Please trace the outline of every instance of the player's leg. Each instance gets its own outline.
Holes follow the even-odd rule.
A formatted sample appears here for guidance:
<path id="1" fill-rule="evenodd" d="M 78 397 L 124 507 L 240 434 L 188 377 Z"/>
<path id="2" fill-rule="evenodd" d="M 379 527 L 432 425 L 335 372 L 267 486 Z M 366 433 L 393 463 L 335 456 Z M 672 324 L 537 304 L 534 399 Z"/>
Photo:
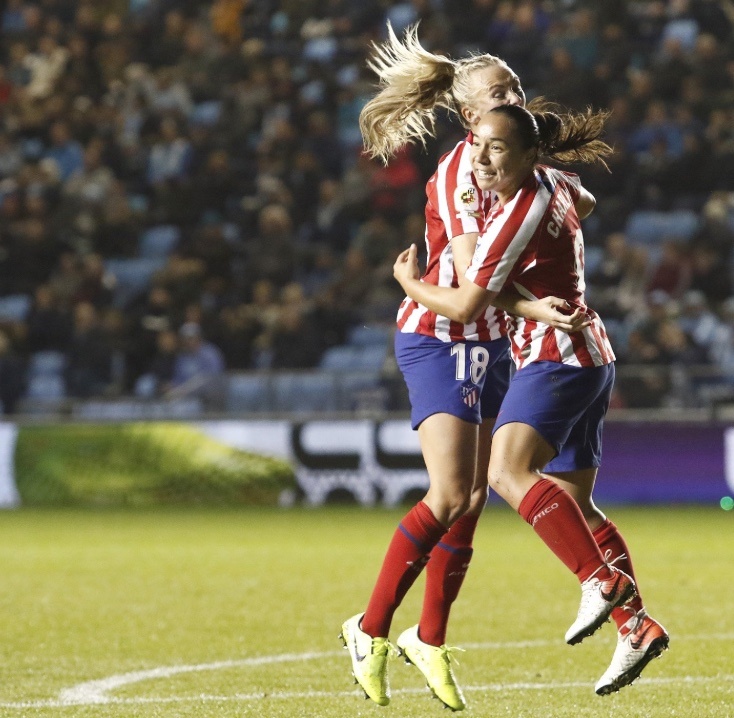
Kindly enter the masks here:
<path id="1" fill-rule="evenodd" d="M 363 630 L 373 636 L 387 636 L 394 612 L 424 567 L 432 550 L 453 522 L 467 511 L 469 506 L 476 462 L 477 426 L 445 413 L 439 413 L 426 418 L 419 427 L 421 446 L 429 477 L 429 489 L 424 499 L 414 506 L 401 521 L 393 536 L 362 622 Z"/>
<path id="2" fill-rule="evenodd" d="M 481 423 L 478 430 L 477 459 L 474 481 L 469 508 L 452 526 L 433 550 L 426 571 L 426 584 L 423 607 L 419 624 L 419 634 L 426 643 L 437 647 L 445 644 L 450 610 L 459 593 L 473 554 L 473 538 L 479 518 L 486 504 L 488 495 L 487 476 L 493 429 L 501 404 L 507 392 L 513 367 L 509 349 L 509 342 L 505 337 L 485 343 L 476 343 L 469 352 L 486 368 L 480 403 Z"/>
<path id="3" fill-rule="evenodd" d="M 601 551 L 607 560 L 633 578 L 638 588 L 638 592 L 628 604 L 614 609 L 611 615 L 618 629 L 617 644 L 609 667 L 597 682 L 595 688 L 598 695 L 606 695 L 617 691 L 630 684 L 639 676 L 652 659 L 660 656 L 668 648 L 670 639 L 667 630 L 656 620 L 648 615 L 639 592 L 639 585 L 628 546 L 617 526 L 594 506 L 591 494 L 597 469 L 584 469 L 575 471 L 555 473 L 551 478 L 570 493 L 579 503 Z"/>
<path id="4" fill-rule="evenodd" d="M 454 345 L 431 338 L 397 333 L 396 338 L 396 357 L 407 384 L 411 403 L 411 420 L 413 428 L 418 430 L 429 477 L 429 490 L 425 497 L 404 516 L 392 537 L 365 613 L 353 617 L 351 627 L 346 624 L 347 632 L 357 636 L 367 645 L 368 639 L 387 638 L 394 612 L 423 569 L 433 548 L 448 529 L 469 507 L 476 467 L 477 426 L 480 422 L 479 401 L 482 386 L 471 381 L 471 373 L 467 371 L 467 352 L 452 351 Z M 365 662 L 352 654 L 353 673 L 369 696 L 376 694 L 383 705 L 389 702 L 386 674 L 386 658 L 375 659 L 376 668 L 365 669 Z"/>
<path id="5" fill-rule="evenodd" d="M 410 627 L 397 638 L 397 646 L 409 663 L 415 664 L 424 676 L 428 686 L 437 698 L 454 711 L 463 710 L 466 704 L 463 694 L 456 680 L 451 663 L 451 649 L 446 644 L 446 632 L 451 607 L 458 596 L 473 554 L 473 538 L 479 517 L 486 503 L 488 491 L 486 477 L 488 450 L 491 440 L 491 423 L 479 426 L 480 444 L 476 473 L 480 480 L 475 479 L 468 511 L 455 521 L 431 552 L 426 571 L 426 584 L 421 618 L 418 625 Z"/>
<path id="6" fill-rule="evenodd" d="M 445 367 L 449 384 L 454 384 L 453 405 L 445 404 L 446 411 L 456 419 L 473 422 L 483 419 L 470 443 L 468 438 L 454 445 L 454 452 L 441 440 L 446 428 L 434 423 L 427 433 L 428 421 L 419 428 L 424 456 L 431 480 L 431 487 L 425 501 L 439 514 L 448 508 L 452 513 L 445 520 L 451 527 L 432 550 L 427 565 L 423 607 L 419 623 L 403 632 L 397 640 L 398 647 L 408 660 L 419 668 L 435 696 L 452 710 L 462 710 L 466 704 L 451 667 L 451 649 L 446 646 L 446 631 L 451 608 L 459 593 L 473 554 L 473 536 L 488 493 L 486 476 L 493 422 L 485 417 L 495 417 L 509 380 L 509 343 L 505 338 L 489 342 L 466 343 L 463 347 L 452 348 L 453 365 Z M 458 356 L 463 356 L 466 363 L 458 372 Z M 467 451 L 475 458 L 470 472 Z M 480 390 L 480 402 L 473 387 Z"/>
<path id="7" fill-rule="evenodd" d="M 639 592 L 639 584 L 628 546 L 618 528 L 595 506 L 592 495 L 598 468 L 601 463 L 601 437 L 604 416 L 608 405 L 608 395 L 611 391 L 611 382 L 607 390 L 595 401 L 575 425 L 558 455 L 546 467 L 545 471 L 556 483 L 570 493 L 578 504 L 605 559 L 633 578 L 638 592 L 627 605 L 615 608 L 610 615 L 616 624 L 618 632 L 617 646 L 609 668 L 596 684 L 596 693 L 603 695 L 616 691 L 632 682 L 652 659 L 662 654 L 669 644 L 669 636 L 664 627 L 648 615 Z"/>
<path id="8" fill-rule="evenodd" d="M 577 643 L 600 627 L 615 606 L 624 604 L 634 593 L 634 582 L 619 570 L 606 564 L 579 506 L 568 492 L 539 472 L 564 444 L 574 424 L 587 408 L 591 397 L 599 396 L 609 380 L 610 371 L 605 366 L 587 370 L 546 362 L 529 365 L 517 373 L 513 379 L 495 428 L 489 474 L 491 487 L 522 515 L 549 547 L 579 579 L 582 585 L 582 601 L 577 619 L 566 634 L 568 643 Z"/>
<path id="9" fill-rule="evenodd" d="M 424 605 L 432 599 L 440 604 L 436 613 L 431 614 L 428 626 L 429 633 L 424 637 L 419 626 L 413 626 L 402 633 L 396 642 L 401 653 L 422 672 L 435 696 L 453 710 L 462 710 L 466 704 L 453 672 L 450 660 L 450 651 L 443 642 L 430 643 L 425 638 L 434 638 L 443 614 L 448 618 L 448 610 L 460 586 L 471 555 L 471 549 L 464 546 L 471 542 L 478 515 L 471 518 L 469 523 L 463 519 L 471 504 L 476 467 L 477 426 L 447 414 L 436 414 L 424 421 L 419 428 L 422 449 L 430 481 L 430 488 L 423 501 L 431 508 L 433 514 L 440 516 L 451 526 L 424 558 L 428 574 Z M 368 613 L 373 606 L 384 615 L 392 615 L 403 596 L 397 596 L 395 601 L 381 589 L 382 573 L 371 598 Z M 451 576 L 451 566 L 462 575 Z M 454 551 L 452 543 L 461 547 Z M 418 576 L 416 571 L 409 578 Z"/>
<path id="10" fill-rule="evenodd" d="M 486 481 L 493 420 L 485 420 L 478 428 L 479 435 L 474 486 L 471 492 L 468 510 L 455 521 L 432 551 L 426 569 L 426 584 L 423 604 L 419 625 L 419 633 L 423 641 L 434 646 L 440 646 L 445 643 L 450 610 L 459 593 L 473 555 L 473 539 L 479 518 L 487 501 L 488 489 Z"/>

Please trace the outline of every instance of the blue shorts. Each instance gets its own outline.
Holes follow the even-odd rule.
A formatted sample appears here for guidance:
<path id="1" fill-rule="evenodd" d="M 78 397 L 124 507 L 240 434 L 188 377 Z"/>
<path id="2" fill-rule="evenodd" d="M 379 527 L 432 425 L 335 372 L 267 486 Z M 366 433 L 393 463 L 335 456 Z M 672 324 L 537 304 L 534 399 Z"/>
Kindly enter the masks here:
<path id="1" fill-rule="evenodd" d="M 515 373 L 495 424 L 495 431 L 501 426 L 515 421 L 534 427 L 556 451 L 556 455 L 543 470 L 552 473 L 599 467 L 601 463 L 603 419 L 609 406 L 615 374 L 614 363 L 597 367 L 576 367 L 548 361 L 540 361 L 529 364 Z"/>
<path id="2" fill-rule="evenodd" d="M 397 331 L 395 337 L 395 357 L 407 385 L 411 407 L 411 423 L 414 430 L 428 417 L 437 413 L 446 413 L 471 423 L 480 424 L 483 418 L 495 418 L 509 386 L 512 366 L 509 350 L 509 340 L 502 338 L 488 342 L 471 341 L 465 342 L 445 342 L 435 338 L 415 333 L 404 333 Z"/>

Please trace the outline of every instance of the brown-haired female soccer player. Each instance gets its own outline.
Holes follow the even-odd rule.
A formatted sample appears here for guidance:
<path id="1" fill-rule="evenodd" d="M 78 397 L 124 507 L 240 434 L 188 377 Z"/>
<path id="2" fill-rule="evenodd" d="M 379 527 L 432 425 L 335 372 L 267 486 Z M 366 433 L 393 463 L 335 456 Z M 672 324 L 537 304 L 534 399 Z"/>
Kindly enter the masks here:
<path id="1" fill-rule="evenodd" d="M 578 114 L 531 113 L 520 106 L 501 106 L 490 111 L 473 129 L 472 166 L 480 188 L 496 193 L 498 200 L 486 217 L 466 279 L 458 288 L 437 287 L 420 281 L 415 246 L 400 254 L 393 273 L 410 297 L 436 312 L 464 323 L 483 313 L 505 287 L 512 286 L 529 299 L 557 296 L 588 317 L 589 324 L 580 331 L 566 335 L 543 323 L 512 316 L 509 334 L 516 370 L 495 424 L 489 468 L 489 483 L 527 522 L 581 582 L 582 598 L 577 618 L 565 635 L 571 645 L 594 633 L 612 613 L 619 629 L 617 647 L 610 666 L 596 684 L 596 692 L 604 696 L 632 682 L 650 661 L 668 647 L 669 637 L 664 627 L 647 615 L 637 591 L 629 551 L 616 526 L 593 504 L 592 492 L 601 458 L 601 432 L 614 381 L 614 354 L 600 317 L 584 303 L 583 238 L 575 204 L 584 191 L 576 176 L 539 163 L 541 156 L 561 161 L 595 161 L 611 151 L 600 139 L 606 114 L 589 112 Z"/>

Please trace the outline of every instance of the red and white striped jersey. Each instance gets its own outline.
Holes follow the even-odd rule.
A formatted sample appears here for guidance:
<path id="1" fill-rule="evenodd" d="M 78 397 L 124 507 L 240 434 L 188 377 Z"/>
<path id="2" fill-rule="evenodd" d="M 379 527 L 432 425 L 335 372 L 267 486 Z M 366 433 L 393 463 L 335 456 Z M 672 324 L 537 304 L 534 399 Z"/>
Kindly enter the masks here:
<path id="1" fill-rule="evenodd" d="M 615 357 L 601 318 L 585 305 L 584 260 L 583 236 L 574 204 L 579 196 L 579 176 L 540 165 L 505 206 L 496 203 L 488 213 L 467 277 L 476 284 L 495 293 L 512 286 L 527 299 L 541 299 L 547 296 L 555 296 L 567 300 L 573 309 L 582 307 L 592 324 L 583 331 L 568 335 L 545 324 L 517 317 L 510 317 L 511 348 L 516 365 L 520 368 L 534 361 L 543 360 L 584 367 L 600 366 L 614 361 Z"/>
<path id="2" fill-rule="evenodd" d="M 489 192 L 483 192 L 478 188 L 471 169 L 470 154 L 472 140 L 470 136 L 442 157 L 436 171 L 426 185 L 427 202 L 425 211 L 426 223 L 425 239 L 427 251 L 427 266 L 421 281 L 444 287 L 458 287 L 458 281 L 454 266 L 451 238 L 467 233 L 479 232 L 492 200 Z M 401 332 L 422 334 L 446 341 L 490 341 L 506 335 L 506 314 L 490 306 L 484 314 L 473 323 L 465 325 L 431 311 L 421 304 L 406 297 L 400 305 L 397 318 L 398 327 Z"/>

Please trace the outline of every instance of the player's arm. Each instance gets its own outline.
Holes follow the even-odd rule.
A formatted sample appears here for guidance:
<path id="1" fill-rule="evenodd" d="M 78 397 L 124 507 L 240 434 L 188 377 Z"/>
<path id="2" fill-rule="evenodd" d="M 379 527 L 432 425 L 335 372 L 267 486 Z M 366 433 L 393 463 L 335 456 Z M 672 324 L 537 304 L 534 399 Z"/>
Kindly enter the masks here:
<path id="1" fill-rule="evenodd" d="M 460 284 L 459 288 L 441 287 L 420 281 L 420 274 L 417 258 L 417 249 L 414 244 L 409 249 L 402 252 L 398 257 L 393 268 L 394 276 L 410 298 L 422 304 L 432 311 L 464 324 L 474 322 L 491 304 L 511 313 L 541 322 L 568 333 L 576 331 L 588 325 L 588 321 L 582 312 L 578 309 L 570 315 L 564 314 L 559 309 L 568 309 L 567 301 L 554 297 L 547 297 L 541 300 L 527 300 L 514 290 L 504 290 L 499 294 L 481 287 L 468 280 Z"/>
<path id="2" fill-rule="evenodd" d="M 478 232 L 472 232 L 459 235 L 451 239 L 451 244 L 455 271 L 460 285 L 465 282 L 465 273 L 471 263 L 479 234 Z"/>
<path id="3" fill-rule="evenodd" d="M 579 186 L 579 196 L 574 204 L 579 219 L 586 219 L 594 210 L 596 203 L 595 197 L 587 190 L 583 186 Z"/>
<path id="4" fill-rule="evenodd" d="M 487 309 L 496 293 L 487 290 L 469 281 L 462 282 L 458 288 L 442 287 L 421 281 L 417 258 L 417 248 L 413 243 L 410 248 L 400 253 L 393 267 L 394 277 L 401 285 L 408 296 L 436 313 L 465 324 L 470 323 Z"/>
<path id="5" fill-rule="evenodd" d="M 571 307 L 566 300 L 553 296 L 545 297 L 538 300 L 530 300 L 523 297 L 515 289 L 503 289 L 490 303 L 510 314 L 520 316 L 542 323 L 567 333 L 573 333 L 591 325 L 590 321 L 583 310 L 578 308 L 569 314 Z"/>

